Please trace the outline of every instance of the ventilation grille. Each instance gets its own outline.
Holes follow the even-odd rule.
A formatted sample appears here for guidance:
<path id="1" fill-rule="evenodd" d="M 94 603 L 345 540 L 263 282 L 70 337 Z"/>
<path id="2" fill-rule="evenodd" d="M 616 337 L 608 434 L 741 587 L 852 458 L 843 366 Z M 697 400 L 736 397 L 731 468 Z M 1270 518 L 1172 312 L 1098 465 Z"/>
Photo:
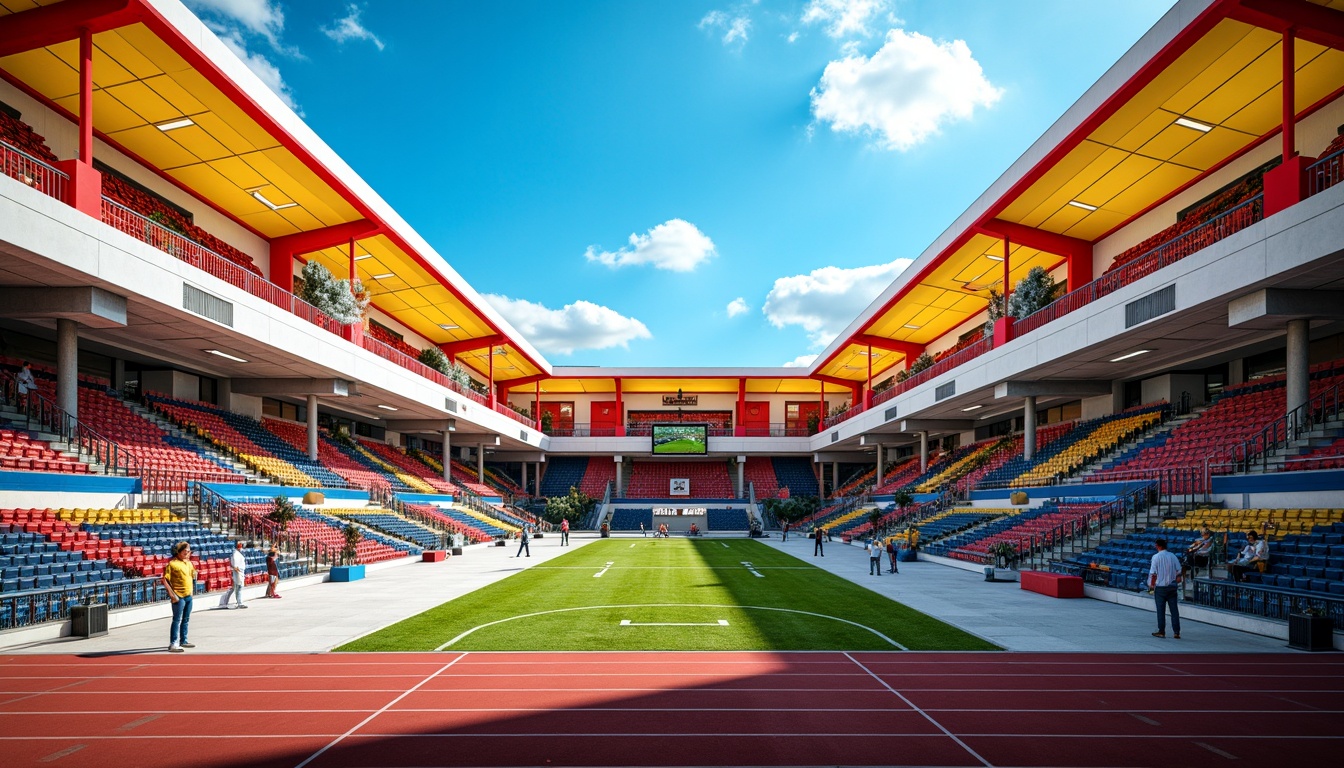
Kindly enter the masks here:
<path id="1" fill-rule="evenodd" d="M 895 419 L 897 416 L 897 406 L 893 406 L 888 408 L 884 412 L 884 421 L 889 421 Z"/>
<path id="2" fill-rule="evenodd" d="M 230 327 L 233 327 L 233 304 L 221 298 L 188 284 L 184 283 L 182 305 L 184 309 L 198 315 Z"/>
<path id="3" fill-rule="evenodd" d="M 454 400 L 450 398 L 445 397 L 445 409 L 449 412 L 454 413 L 458 413 L 458 403 Z"/>
<path id="4" fill-rule="evenodd" d="M 524 430 L 520 430 L 520 435 L 519 439 L 525 442 L 528 438 L 528 433 Z"/>
<path id="5" fill-rule="evenodd" d="M 831 442 L 834 443 L 839 441 L 839 431 L 835 431 L 831 433 Z"/>
<path id="6" fill-rule="evenodd" d="M 953 381 L 935 388 L 935 399 L 939 401 L 955 395 L 956 391 L 955 386 L 955 381 Z"/>
<path id="7" fill-rule="evenodd" d="M 1175 286 L 1171 285 L 1127 304 L 1125 308 L 1127 329 L 1175 310 L 1174 296 Z"/>

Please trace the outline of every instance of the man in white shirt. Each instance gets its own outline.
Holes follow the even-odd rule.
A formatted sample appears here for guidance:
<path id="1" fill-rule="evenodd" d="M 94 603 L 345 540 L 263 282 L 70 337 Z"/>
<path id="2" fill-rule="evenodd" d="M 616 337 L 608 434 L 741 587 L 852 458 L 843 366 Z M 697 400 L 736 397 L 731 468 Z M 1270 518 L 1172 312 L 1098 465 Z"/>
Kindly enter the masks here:
<path id="1" fill-rule="evenodd" d="M 1158 631 L 1151 634 L 1155 637 L 1166 638 L 1166 620 L 1165 609 L 1169 607 L 1175 639 L 1180 639 L 1180 623 L 1178 607 L 1178 594 L 1182 580 L 1182 571 L 1179 559 L 1167 549 L 1166 539 L 1158 538 L 1153 542 L 1157 551 L 1151 559 L 1149 579 L 1149 589 L 1154 595 L 1156 604 Z"/>
<path id="2" fill-rule="evenodd" d="M 243 552 L 244 542 L 237 540 L 235 549 L 230 558 L 230 563 L 232 582 L 231 589 L 223 595 L 219 607 L 233 609 L 250 607 L 243 603 L 241 595 L 245 579 L 245 573 L 247 565 Z M 230 597 L 236 601 L 235 606 L 229 606 Z"/>
<path id="3" fill-rule="evenodd" d="M 878 538 L 872 538 L 869 542 L 866 548 L 870 562 L 870 575 L 876 575 L 880 576 L 882 572 L 882 558 L 884 550 Z"/>
<path id="4" fill-rule="evenodd" d="M 1244 576 L 1247 571 L 1258 569 L 1258 563 L 1268 562 L 1268 551 L 1267 542 L 1254 531 L 1247 531 L 1247 545 L 1241 550 L 1237 559 L 1229 564 L 1229 574 L 1232 580 L 1237 582 L 1244 581 Z"/>

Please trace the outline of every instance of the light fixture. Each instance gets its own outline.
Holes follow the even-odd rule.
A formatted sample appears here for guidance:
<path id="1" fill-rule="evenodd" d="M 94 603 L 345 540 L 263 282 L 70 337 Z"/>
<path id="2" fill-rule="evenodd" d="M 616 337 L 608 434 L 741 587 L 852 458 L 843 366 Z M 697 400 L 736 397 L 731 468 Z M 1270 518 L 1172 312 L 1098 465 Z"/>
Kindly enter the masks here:
<path id="1" fill-rule="evenodd" d="M 1092 205 L 1076 200 L 1072 200 L 1067 204 L 1090 212 L 1098 210 L 1097 206 Z"/>
<path id="2" fill-rule="evenodd" d="M 969 412 L 985 407 L 981 404 L 977 404 L 966 408 L 960 409 L 964 412 Z"/>
<path id="3" fill-rule="evenodd" d="M 459 325 L 449 324 L 439 324 L 438 327 L 446 331 L 456 330 L 459 329 Z"/>
<path id="4" fill-rule="evenodd" d="M 455 419 L 447 419 L 447 432 L 456 432 L 456 423 Z"/>
<path id="5" fill-rule="evenodd" d="M 292 202 L 278 205 L 270 201 L 261 193 L 260 189 L 254 189 L 249 192 L 253 197 L 271 210 L 276 211 L 297 206 L 297 203 Z"/>
<path id="6" fill-rule="evenodd" d="M 248 361 L 239 357 L 214 349 L 208 349 L 204 352 L 211 354 L 233 361 L 240 363 L 247 363 Z"/>
<path id="7" fill-rule="evenodd" d="M 1003 262 L 1004 258 L 1003 256 L 986 253 L 985 256 L 989 259 L 993 261 L 999 262 Z"/>
<path id="8" fill-rule="evenodd" d="M 1202 133 L 1206 133 L 1212 130 L 1213 126 L 1184 117 L 1178 117 L 1173 124 L 1198 131 Z"/>
<path id="9" fill-rule="evenodd" d="M 358 262 L 367 259 L 372 258 L 372 254 L 364 254 L 362 255 L 356 256 L 354 260 Z"/>
<path id="10" fill-rule="evenodd" d="M 911 324 L 904 324 L 903 328 L 914 330 L 919 330 L 922 326 L 915 325 Z"/>
<path id="11" fill-rule="evenodd" d="M 394 412 L 399 410 L 398 408 L 383 404 L 378 404 L 377 408 L 390 411 L 394 411 Z"/>
<path id="12" fill-rule="evenodd" d="M 194 125 L 193 119 L 184 117 L 180 119 L 158 124 L 155 127 L 161 131 L 166 132 Z"/>
<path id="13" fill-rule="evenodd" d="M 372 280 L 383 280 L 395 277 L 395 273 L 386 273 L 382 274 L 370 276 Z"/>
<path id="14" fill-rule="evenodd" d="M 1141 349 L 1110 360 L 1110 362 L 1118 362 L 1151 352 L 1154 350 L 1145 349 Z"/>

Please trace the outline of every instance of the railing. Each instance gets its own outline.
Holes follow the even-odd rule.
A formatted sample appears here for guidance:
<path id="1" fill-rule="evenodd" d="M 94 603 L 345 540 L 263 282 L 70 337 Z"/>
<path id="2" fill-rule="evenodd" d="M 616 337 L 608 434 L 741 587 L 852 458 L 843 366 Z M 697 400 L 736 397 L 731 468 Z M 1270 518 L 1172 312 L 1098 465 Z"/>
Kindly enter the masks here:
<path id="1" fill-rule="evenodd" d="M 1012 335 L 1017 338 L 1163 268 L 1179 261 L 1206 247 L 1263 219 L 1263 195 L 1257 195 L 1201 225 L 1177 236 L 1060 298 L 1034 313 L 1015 322 Z"/>
<path id="2" fill-rule="evenodd" d="M 89 468 L 96 473 L 110 475 L 139 475 L 142 469 L 139 460 L 124 448 L 80 422 L 76 418 L 53 403 L 37 390 L 30 390 L 22 403 L 17 392 L 17 380 L 7 371 L 0 371 L 0 392 L 5 402 L 19 408 L 16 425 L 27 430 L 55 435 L 59 442 L 68 445 L 70 450 L 93 463 Z"/>
<path id="3" fill-rule="evenodd" d="M 1059 558 L 1075 554 L 1081 549 L 1078 542 L 1083 541 L 1081 548 L 1087 548 L 1090 535 L 1114 534 L 1117 526 L 1123 527 L 1125 521 L 1142 515 L 1146 522 L 1151 505 L 1150 498 L 1155 483 L 1128 492 L 1122 496 L 1095 509 L 1047 529 L 1013 537 L 1000 538 L 994 543 L 1007 542 L 1013 550 L 1015 559 L 1014 566 L 1035 570 L 1042 569 L 1053 563 L 1067 564 Z M 994 564 L 998 557 L 992 548 L 981 558 L 985 565 Z M 982 553 L 969 550 L 960 551 L 978 558 Z M 1064 553 L 1064 547 L 1069 547 L 1071 551 Z M 971 559 L 966 556 L 956 559 Z"/>
<path id="4" fill-rule="evenodd" d="M 1183 503 L 1189 505 L 1208 501 L 1208 486 L 1204 467 L 1168 467 L 1153 469 L 1109 470 L 1088 477 L 1082 487 L 1090 483 L 1133 482 L 1155 481 L 1157 493 L 1172 503 Z"/>
<path id="5" fill-rule="evenodd" d="M 772 423 L 766 426 L 746 426 L 743 430 L 745 437 L 809 437 L 819 430 L 811 430 L 805 425 L 790 426 L 786 423 Z"/>
<path id="6" fill-rule="evenodd" d="M 1257 585 L 1217 580 L 1196 579 L 1193 604 L 1286 621 L 1289 615 L 1301 613 L 1308 609 L 1321 611 L 1330 619 L 1335 631 L 1344 631 L 1344 597 L 1328 594 L 1292 591 Z"/>
<path id="7" fill-rule="evenodd" d="M 994 340 L 990 337 L 986 337 L 936 362 L 928 368 L 913 374 L 903 381 L 895 383 L 892 387 L 875 395 L 871 401 L 870 409 L 966 363 L 992 350 Z"/>
<path id="8" fill-rule="evenodd" d="M 1209 474 L 1221 474 L 1246 472 L 1258 464 L 1264 470 L 1272 453 L 1301 438 L 1322 423 L 1339 419 L 1341 414 L 1341 387 L 1337 385 L 1311 398 L 1307 402 L 1263 428 L 1257 434 L 1228 450 L 1226 456 L 1209 464 Z"/>
<path id="9" fill-rule="evenodd" d="M 440 371 L 430 367 L 395 347 L 376 338 L 366 332 L 363 338 L 364 348 L 385 359 L 474 401 L 482 405 L 488 405 L 488 400 L 485 396 L 459 384 Z"/>
<path id="10" fill-rule="evenodd" d="M 533 419 L 518 412 L 509 406 L 497 402 L 493 404 L 493 410 L 514 420 L 530 428 L 534 427 L 535 423 Z"/>
<path id="11" fill-rule="evenodd" d="M 830 415 L 821 422 L 821 429 L 824 430 L 851 419 L 866 411 L 862 403 L 852 405 L 845 410 L 839 413 Z"/>
<path id="12" fill-rule="evenodd" d="M 76 585 L 4 595 L 0 595 L 0 629 L 10 629 L 67 619 L 73 606 L 101 603 L 116 608 L 159 602 L 167 599 L 167 593 L 159 578 L 135 578 Z"/>
<path id="13" fill-rule="evenodd" d="M 1344 149 L 1317 160 L 1306 168 L 1307 184 L 1307 196 L 1312 196 L 1341 182 L 1344 178 Z"/>
<path id="14" fill-rule="evenodd" d="M 288 531 L 264 516 L 239 508 L 237 504 L 271 504 L 274 497 L 258 497 L 236 502 L 228 500 L 201 483 L 193 483 L 191 487 L 198 510 L 197 522 L 206 526 L 216 525 L 226 527 L 245 537 L 268 541 L 274 544 L 279 551 L 310 563 L 310 570 L 316 571 L 320 566 L 339 565 L 341 556 L 340 548 L 325 545 Z"/>
<path id="15" fill-rule="evenodd" d="M 69 179 L 67 175 L 42 161 L 0 140 L 0 173 L 14 178 L 26 185 L 64 202 L 67 198 L 67 188 Z"/>

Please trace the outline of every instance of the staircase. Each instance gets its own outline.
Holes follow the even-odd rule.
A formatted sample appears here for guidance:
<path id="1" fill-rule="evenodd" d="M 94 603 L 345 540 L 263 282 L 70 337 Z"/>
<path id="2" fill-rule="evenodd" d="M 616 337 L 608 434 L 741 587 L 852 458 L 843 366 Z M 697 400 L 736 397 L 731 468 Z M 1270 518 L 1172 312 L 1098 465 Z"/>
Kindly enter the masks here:
<path id="1" fill-rule="evenodd" d="M 200 453 L 209 459 L 246 477 L 249 484 L 271 484 L 275 482 L 273 478 L 255 471 L 229 453 L 219 450 L 217 446 L 206 441 L 193 432 L 183 429 L 161 414 L 146 407 L 141 403 L 131 400 L 124 400 L 124 404 L 138 416 L 153 424 L 168 435 L 189 443 Z"/>
<path id="2" fill-rule="evenodd" d="M 1256 461 L 1254 466 L 1248 469 L 1247 474 L 1263 474 L 1283 471 L 1287 461 L 1310 453 L 1320 448 L 1327 447 L 1344 435 L 1344 420 L 1333 420 L 1318 425 L 1303 436 L 1273 451 L 1268 455 Z"/>
<path id="3" fill-rule="evenodd" d="M 27 420 L 20 409 L 16 406 L 5 403 L 0 403 L 0 422 L 8 422 L 15 429 L 26 431 L 34 438 L 47 442 L 54 451 L 67 458 L 89 465 L 92 474 L 105 474 L 106 469 L 105 465 L 95 460 L 89 452 L 81 450 L 78 445 L 73 445 L 57 434 L 26 428 Z"/>
<path id="4" fill-rule="evenodd" d="M 1069 483 L 1079 483 L 1084 482 L 1097 472 L 1113 468 L 1122 461 L 1131 458 L 1144 448 L 1164 442 L 1164 436 L 1188 422 L 1200 416 L 1210 406 L 1206 405 L 1192 410 L 1184 415 L 1173 417 L 1154 428 L 1125 442 L 1118 444 L 1113 448 L 1097 457 L 1087 469 L 1067 481 Z"/>

